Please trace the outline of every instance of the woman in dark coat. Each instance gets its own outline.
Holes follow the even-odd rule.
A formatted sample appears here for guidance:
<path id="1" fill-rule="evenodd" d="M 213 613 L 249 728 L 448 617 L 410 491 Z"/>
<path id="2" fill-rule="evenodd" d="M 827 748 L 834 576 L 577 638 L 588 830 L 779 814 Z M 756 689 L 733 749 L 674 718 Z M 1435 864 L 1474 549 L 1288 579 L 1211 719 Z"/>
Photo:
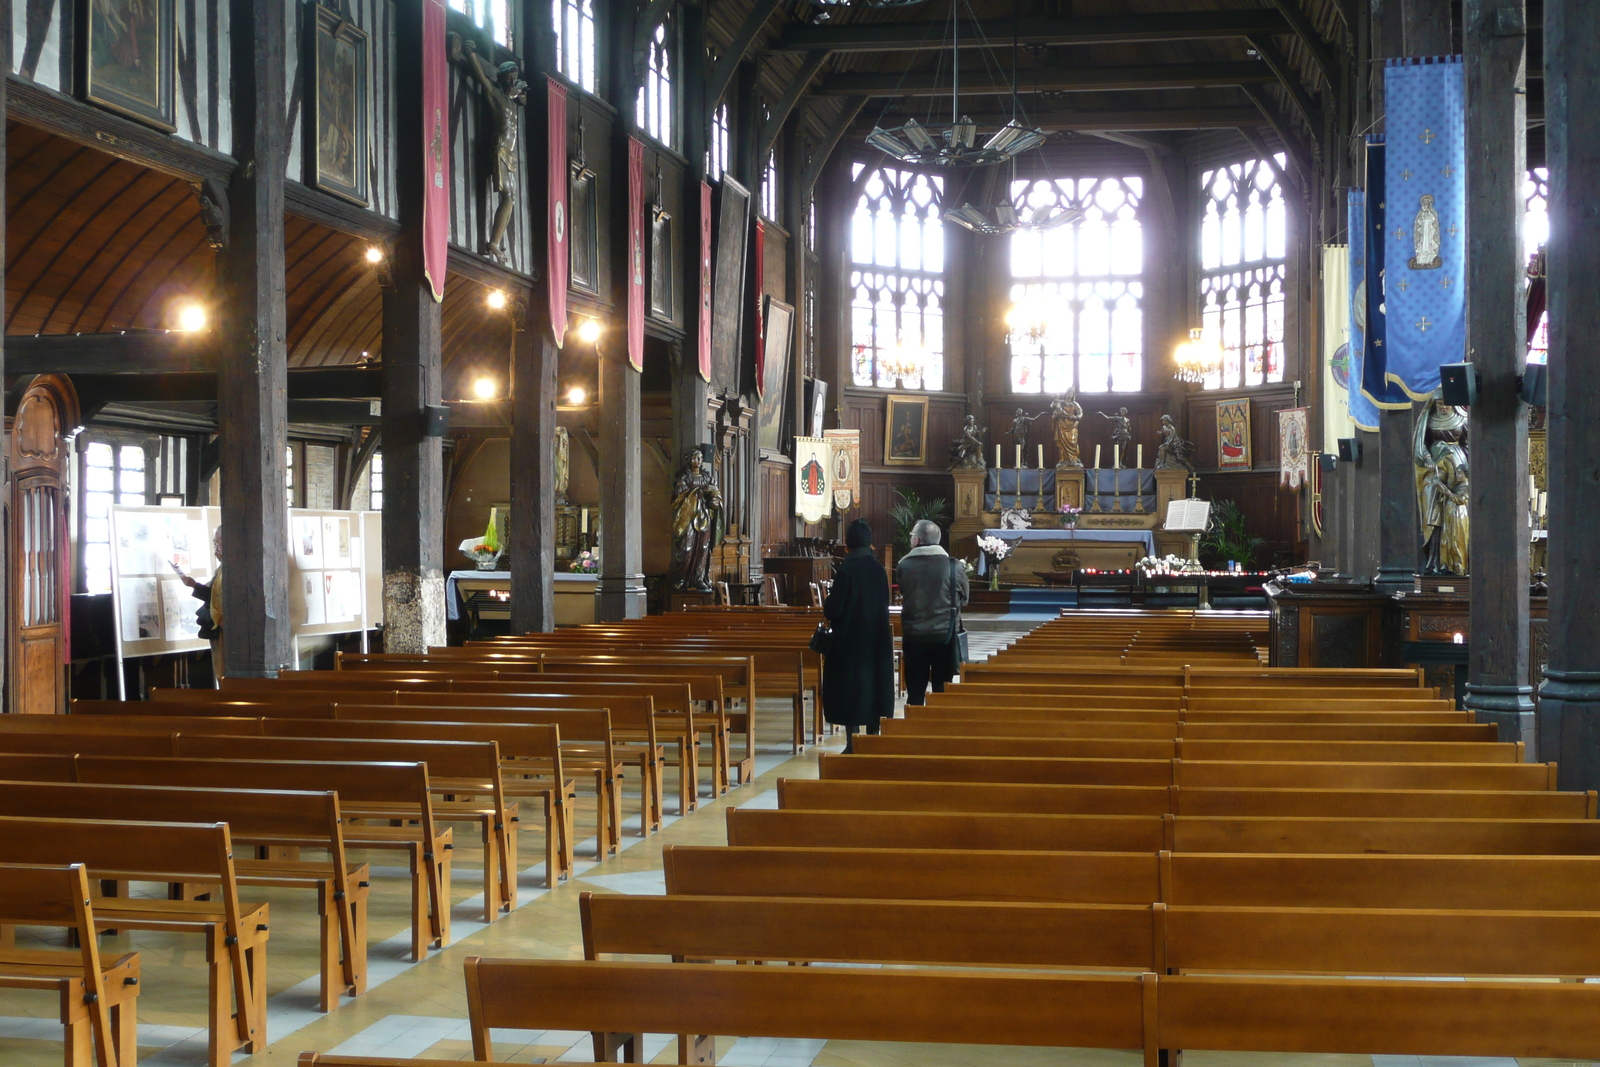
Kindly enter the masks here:
<path id="1" fill-rule="evenodd" d="M 879 733 L 879 719 L 894 714 L 893 639 L 889 613 L 890 595 L 888 577 L 880 561 L 872 553 L 872 530 L 864 520 L 855 520 L 846 531 L 847 556 L 836 568 L 832 587 L 822 609 L 833 628 L 833 641 L 824 665 L 823 694 L 826 721 L 847 728 L 846 753 L 852 750 L 853 735 L 864 727 L 871 734 Z"/>

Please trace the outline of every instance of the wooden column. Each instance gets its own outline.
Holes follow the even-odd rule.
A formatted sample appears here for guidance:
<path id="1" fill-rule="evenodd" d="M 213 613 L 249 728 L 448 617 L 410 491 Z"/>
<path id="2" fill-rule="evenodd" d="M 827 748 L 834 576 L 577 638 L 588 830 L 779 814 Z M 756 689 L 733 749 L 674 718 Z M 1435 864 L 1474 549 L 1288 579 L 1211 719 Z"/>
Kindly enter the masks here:
<path id="1" fill-rule="evenodd" d="M 688 164 L 684 179 L 680 234 L 679 279 L 686 337 L 675 349 L 679 358 L 671 370 L 672 449 L 671 464 L 675 472 L 690 449 L 710 441 L 707 411 L 710 384 L 700 376 L 699 333 L 701 204 L 699 183 L 706 179 L 705 162 L 708 117 L 706 113 L 705 86 L 708 65 L 705 50 L 705 9 L 703 5 L 680 5 L 676 10 L 682 33 L 682 144 Z"/>
<path id="2" fill-rule="evenodd" d="M 1560 760 L 1559 785 L 1562 789 L 1600 789 L 1600 602 L 1592 586 L 1600 567 L 1600 543 L 1594 527 L 1600 508 L 1600 317 L 1595 291 L 1600 284 L 1600 225 L 1594 191 L 1600 187 L 1600 8 L 1590 0 L 1547 0 L 1545 7 L 1545 59 L 1551 228 L 1548 250 L 1550 352 L 1548 426 L 1549 528 L 1549 658 L 1541 691 L 1539 731 L 1541 758 Z"/>
<path id="3" fill-rule="evenodd" d="M 1477 403 L 1469 409 L 1470 511 L 1473 521 L 1470 549 L 1471 596 L 1470 665 L 1465 703 L 1479 721 L 1497 723 L 1501 741 L 1528 741 L 1527 759 L 1538 759 L 1529 671 L 1528 409 L 1518 398 L 1519 379 L 1526 359 L 1524 275 L 1520 235 L 1526 162 L 1526 45 L 1523 0 L 1465 0 L 1463 11 L 1467 164 L 1467 358 L 1481 379 Z M 1513 18 L 1517 32 L 1505 32 Z"/>
<path id="4" fill-rule="evenodd" d="M 396 127 L 396 184 L 401 230 L 393 244 L 391 286 L 384 288 L 382 317 L 384 378 L 382 429 L 385 484 L 383 533 L 385 652 L 420 652 L 445 643 L 442 438 L 428 434 L 428 408 L 441 406 L 441 309 L 423 272 L 422 206 L 425 184 L 423 127 L 419 121 L 400 121 Z M 422 23 L 419 0 L 399 0 L 396 24 L 396 70 L 396 109 L 400 116 L 421 115 Z"/>
<path id="5" fill-rule="evenodd" d="M 642 617 L 647 611 L 642 569 L 640 376 L 628 363 L 625 330 L 608 330 L 597 346 L 600 367 L 600 414 L 599 473 L 602 564 L 597 603 L 597 621 L 616 621 Z"/>
<path id="6" fill-rule="evenodd" d="M 221 481 L 223 646 L 226 674 L 236 677 L 272 677 L 290 661 L 287 516 L 284 492 L 287 402 L 284 212 L 286 133 L 282 87 L 285 76 L 285 9 L 281 4 L 258 7 L 249 0 L 231 0 L 231 33 L 233 148 L 239 164 L 229 184 L 229 242 L 220 264 L 223 301 L 219 316 L 227 353 L 218 370 L 218 411 Z"/>

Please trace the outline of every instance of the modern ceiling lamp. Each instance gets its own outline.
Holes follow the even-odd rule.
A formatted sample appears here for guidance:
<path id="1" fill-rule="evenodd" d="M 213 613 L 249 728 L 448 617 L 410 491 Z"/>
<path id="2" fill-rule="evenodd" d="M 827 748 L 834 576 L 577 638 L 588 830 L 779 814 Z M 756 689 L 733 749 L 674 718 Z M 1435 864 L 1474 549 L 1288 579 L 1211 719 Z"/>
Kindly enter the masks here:
<path id="1" fill-rule="evenodd" d="M 988 134 L 980 145 L 980 128 L 971 118 L 960 113 L 960 52 L 959 9 L 964 0 L 952 0 L 950 18 L 952 89 L 950 101 L 950 125 L 935 137 L 928 127 L 911 118 L 900 126 L 887 130 L 878 125 L 866 138 L 866 143 L 902 163 L 921 166 L 966 167 L 991 165 L 1008 161 L 1044 143 L 1047 135 L 1040 129 L 1032 128 L 1017 120 L 1017 97 L 1014 77 L 1012 87 L 1013 117 L 1010 122 Z"/>
<path id="2" fill-rule="evenodd" d="M 1000 201 L 990 208 L 979 208 L 968 202 L 944 213 L 944 219 L 984 235 L 1004 235 L 1024 231 L 1043 232 L 1079 221 L 1085 217 L 1085 211 L 1066 200 L 1055 182 L 1031 182 L 1020 184 L 1015 180 L 1014 163 L 1009 188 L 1015 191 L 1009 199 L 994 198 Z"/>

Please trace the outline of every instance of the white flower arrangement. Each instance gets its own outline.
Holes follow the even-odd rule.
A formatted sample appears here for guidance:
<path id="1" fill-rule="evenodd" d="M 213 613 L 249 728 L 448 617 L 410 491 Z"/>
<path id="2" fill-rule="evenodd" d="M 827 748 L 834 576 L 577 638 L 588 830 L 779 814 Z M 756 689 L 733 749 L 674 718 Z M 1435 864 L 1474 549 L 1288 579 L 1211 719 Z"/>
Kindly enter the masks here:
<path id="1" fill-rule="evenodd" d="M 970 579 L 975 575 L 977 567 L 971 560 L 962 559 L 960 562 L 965 575 Z"/>
<path id="2" fill-rule="evenodd" d="M 979 536 L 976 541 L 977 549 L 997 562 L 1005 560 L 1011 551 L 1011 545 L 997 537 L 989 536 Z"/>

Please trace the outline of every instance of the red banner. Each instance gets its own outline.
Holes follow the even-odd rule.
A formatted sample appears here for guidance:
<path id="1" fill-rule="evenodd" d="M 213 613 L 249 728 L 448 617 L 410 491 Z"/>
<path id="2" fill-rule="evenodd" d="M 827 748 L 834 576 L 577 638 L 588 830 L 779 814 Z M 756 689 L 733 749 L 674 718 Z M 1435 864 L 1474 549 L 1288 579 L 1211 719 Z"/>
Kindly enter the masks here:
<path id="1" fill-rule="evenodd" d="M 630 136 L 628 140 L 628 203 L 629 255 L 627 301 L 628 353 L 629 361 L 635 370 L 642 370 L 644 341 L 645 297 L 644 204 L 644 175 L 643 144 Z"/>
<path id="2" fill-rule="evenodd" d="M 567 93 L 565 87 L 554 78 L 547 76 L 547 151 L 548 163 L 547 186 L 547 285 L 550 321 L 555 347 L 562 348 L 567 327 L 567 301 L 569 270 L 568 225 Z"/>
<path id="3" fill-rule="evenodd" d="M 754 245 L 752 270 L 755 306 L 753 312 L 755 356 L 755 379 L 758 398 L 762 393 L 765 380 L 764 321 L 762 313 L 763 304 L 765 223 L 759 218 L 755 221 L 753 240 Z"/>
<path id="4" fill-rule="evenodd" d="M 700 185 L 700 282 L 698 354 L 699 375 L 709 384 L 711 378 L 712 294 L 712 190 L 709 184 L 703 181 Z"/>
<path id="5" fill-rule="evenodd" d="M 446 8 L 443 0 L 424 0 L 422 36 L 422 117 L 427 139 L 425 146 L 425 182 L 422 209 L 423 269 L 436 301 L 442 301 L 447 269 L 449 215 L 449 112 L 448 69 L 446 57 Z"/>

